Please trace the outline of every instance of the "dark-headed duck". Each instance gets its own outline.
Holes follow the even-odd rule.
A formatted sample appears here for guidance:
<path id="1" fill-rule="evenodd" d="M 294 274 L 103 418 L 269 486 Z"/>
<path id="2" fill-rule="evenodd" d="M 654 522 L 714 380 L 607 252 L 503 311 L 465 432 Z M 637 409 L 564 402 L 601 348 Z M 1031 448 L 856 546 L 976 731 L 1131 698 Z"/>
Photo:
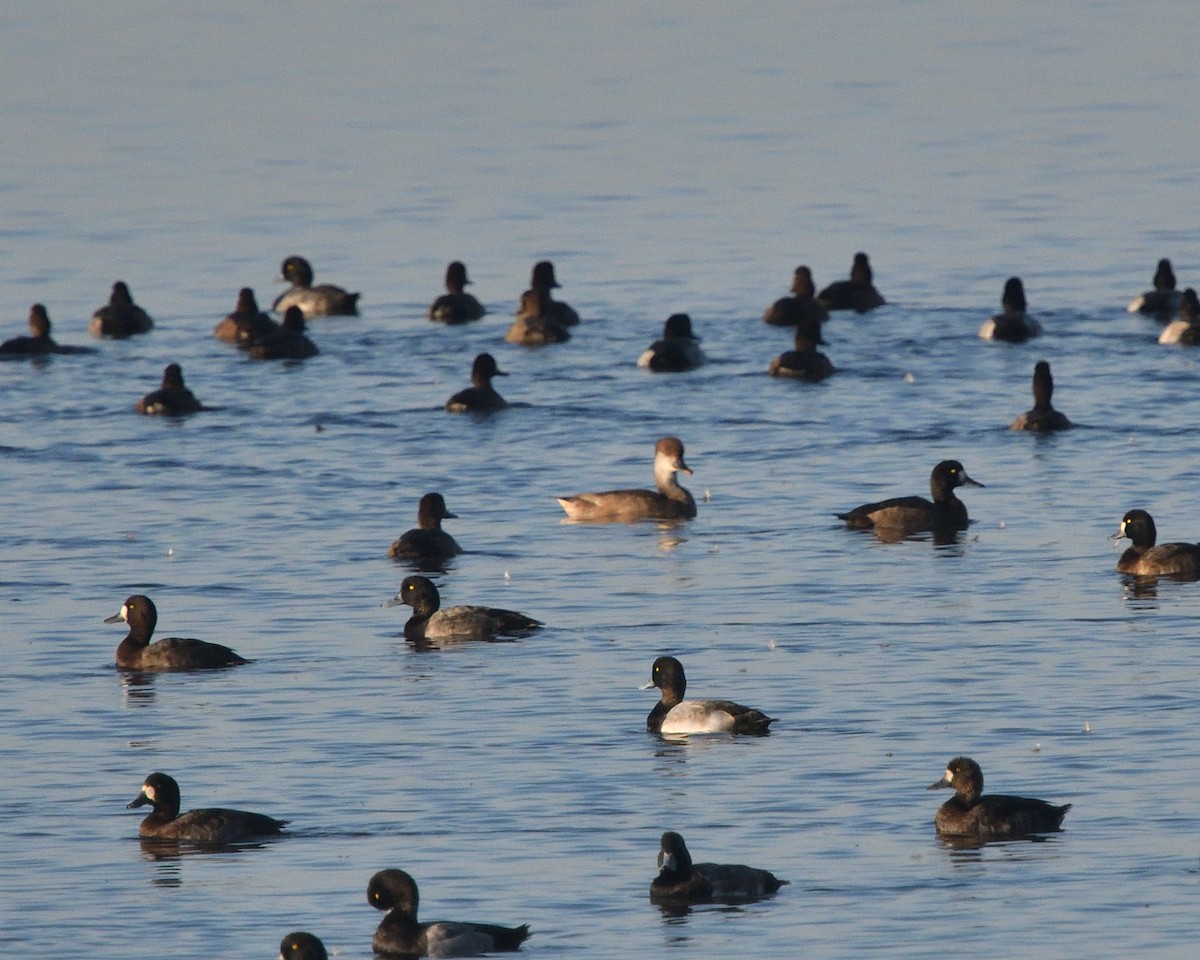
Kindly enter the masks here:
<path id="1" fill-rule="evenodd" d="M 176 840 L 218 845 L 236 843 L 256 838 L 279 834 L 289 821 L 282 821 L 261 814 L 222 808 L 199 808 L 180 815 L 181 796 L 177 782 L 167 774 L 156 772 L 146 778 L 137 797 L 128 804 L 126 808 L 135 808 L 150 804 L 154 810 L 139 825 L 139 836 L 148 839 Z"/>
<path id="2" fill-rule="evenodd" d="M 133 301 L 129 288 L 124 282 L 118 281 L 113 286 L 108 304 L 96 310 L 91 319 L 88 331 L 95 337 L 107 337 L 118 339 L 149 332 L 153 326 L 153 322 L 149 315 Z"/>
<path id="3" fill-rule="evenodd" d="M 507 408 L 507 401 L 492 387 L 492 379 L 496 376 L 507 376 L 506 372 L 500 370 L 494 357 L 489 353 L 478 354 L 473 363 L 471 374 L 472 386 L 456 393 L 445 403 L 445 409 L 450 412 L 488 413 Z"/>
<path id="4" fill-rule="evenodd" d="M 1040 360 L 1035 366 L 1032 381 L 1032 388 L 1034 399 L 1034 407 L 1016 418 L 1009 429 L 1042 432 L 1049 432 L 1072 428 L 1072 423 L 1066 416 L 1052 407 L 1053 380 L 1048 362 Z"/>
<path id="5" fill-rule="evenodd" d="M 969 757 L 956 757 L 949 762 L 943 777 L 927 789 L 952 788 L 956 795 L 942 805 L 935 816 L 935 826 L 938 834 L 945 837 L 963 838 L 981 841 L 1015 839 L 1032 834 L 1058 831 L 1071 804 L 1057 806 L 1038 799 L 999 795 L 983 795 L 984 780 L 980 766 Z"/>
<path id="6" fill-rule="evenodd" d="M 442 609 L 439 591 L 432 581 L 423 576 L 413 575 L 404 579 L 396 596 L 387 602 L 385 606 L 408 605 L 413 608 L 413 614 L 405 624 L 405 638 L 415 642 L 441 640 L 490 640 L 495 638 L 520 636 L 536 630 L 542 626 L 542 622 L 517 612 L 504 609 L 473 605 L 460 605 Z"/>
<path id="7" fill-rule="evenodd" d="M 153 602 L 143 594 L 128 597 L 119 612 L 105 619 L 105 623 L 126 622 L 130 631 L 116 650 L 116 663 L 118 667 L 148 671 L 162 671 L 222 668 L 250 662 L 226 646 L 190 638 L 164 638 L 153 643 L 150 641 L 157 623 L 157 611 Z"/>
<path id="8" fill-rule="evenodd" d="M 289 256 L 282 262 L 279 280 L 289 282 L 293 285 L 275 300 L 272 308 L 279 313 L 284 313 L 293 305 L 300 308 L 305 317 L 340 316 L 358 315 L 358 301 L 361 294 L 348 292 L 343 288 L 329 284 L 313 285 L 314 274 L 311 266 L 307 260 L 299 256 Z"/>
<path id="9" fill-rule="evenodd" d="M 1157 533 L 1155 524 L 1150 514 L 1142 509 L 1134 509 L 1126 513 L 1117 532 L 1112 539 L 1128 538 L 1132 545 L 1124 551 L 1117 564 L 1117 572 L 1139 576 L 1165 576 L 1188 580 L 1200 579 L 1200 545 L 1195 543 L 1173 542 L 1156 544 Z"/>
<path id="10" fill-rule="evenodd" d="M 376 956 L 433 957 L 475 956 L 486 953 L 514 951 L 531 935 L 528 925 L 509 927 L 492 924 L 458 921 L 418 922 L 419 893 L 415 880 L 402 869 L 386 869 L 376 873 L 368 883 L 367 900 L 371 906 L 386 913 L 373 936 L 372 946 Z"/>
<path id="11" fill-rule="evenodd" d="M 436 565 L 462 553 L 462 549 L 452 536 L 441 528 L 442 519 L 455 519 L 456 515 L 448 510 L 443 496 L 439 493 L 432 492 L 424 495 L 419 501 L 417 517 L 417 528 L 408 530 L 391 545 L 387 555 L 393 558 Z"/>
<path id="12" fill-rule="evenodd" d="M 685 700 L 686 679 L 683 667 L 679 660 L 670 656 L 660 656 L 653 662 L 650 682 L 644 688 L 657 687 L 660 691 L 660 700 L 647 717 L 647 728 L 652 732 L 673 735 L 712 733 L 726 733 L 764 735 L 774 720 L 758 710 L 728 700 Z"/>
<path id="13" fill-rule="evenodd" d="M 638 357 L 637 366 L 657 372 L 680 372 L 695 368 L 706 360 L 700 346 L 700 338 L 693 333 L 690 316 L 686 314 L 673 314 L 665 322 L 662 336 Z"/>
<path id="14" fill-rule="evenodd" d="M 955 488 L 962 486 L 984 487 L 981 483 L 969 478 L 960 462 L 946 459 L 933 468 L 930 478 L 931 501 L 919 496 L 899 497 L 862 505 L 850 511 L 836 515 L 851 528 L 885 530 L 904 536 L 919 532 L 949 533 L 966 529 L 969 523 L 966 507 L 955 495 Z"/>
<path id="15" fill-rule="evenodd" d="M 487 311 L 479 300 L 464 290 L 465 286 L 471 283 L 467 276 L 466 265 L 459 261 L 454 261 L 447 266 L 444 280 L 447 292 L 434 300 L 428 311 L 429 319 L 448 324 L 459 324 L 481 319 Z"/>
<path id="16" fill-rule="evenodd" d="M 666 905 L 700 903 L 715 901 L 734 902 L 762 899 L 774 893 L 790 881 L 778 879 L 771 871 L 737 864 L 693 863 L 683 838 L 678 832 L 668 831 L 661 836 L 658 858 L 659 873 L 650 884 L 650 897 L 652 902 Z"/>
<path id="17" fill-rule="evenodd" d="M 858 252 L 854 256 L 849 279 L 835 282 L 829 285 L 820 292 L 818 298 L 830 311 L 843 310 L 851 310 L 862 313 L 883 305 L 887 302 L 873 285 L 873 272 L 866 253 Z"/>

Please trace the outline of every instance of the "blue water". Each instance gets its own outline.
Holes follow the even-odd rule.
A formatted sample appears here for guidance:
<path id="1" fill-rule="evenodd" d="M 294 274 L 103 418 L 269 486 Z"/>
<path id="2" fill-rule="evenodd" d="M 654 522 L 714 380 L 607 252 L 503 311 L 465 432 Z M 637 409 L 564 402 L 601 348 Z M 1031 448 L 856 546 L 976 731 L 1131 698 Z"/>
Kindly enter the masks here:
<path id="1" fill-rule="evenodd" d="M 1178 582 L 1137 590 L 1117 576 L 1110 535 L 1130 507 L 1150 509 L 1164 539 L 1197 539 L 1193 396 L 1200 355 L 1156 345 L 1157 324 L 1123 311 L 1168 255 L 1184 287 L 1197 281 L 1191 4 L 1115 0 L 1082 4 L 682 4 L 453 3 L 432 5 L 18 4 L 0 12 L 2 336 L 22 334 L 29 303 L 46 303 L 58 342 L 87 344 L 86 320 L 120 278 L 159 323 L 148 337 L 96 344 L 99 355 L 0 364 L 0 441 L 8 493 L 0 563 L 0 617 L 7 667 L 0 679 L 0 945 L 17 957 L 266 957 L 290 929 L 312 930 L 340 957 L 367 958 L 377 917 L 363 895 L 372 872 L 401 866 L 421 883 L 422 914 L 531 924 L 528 956 L 926 957 L 951 948 L 984 957 L 1186 956 L 1200 934 L 1194 633 L 1200 590 Z M 445 600 L 518 608 L 548 624 L 531 639 L 418 653 L 401 636 L 406 610 L 382 607 L 408 570 L 385 557 L 428 489 L 445 493 L 464 554 L 438 580 Z M 363 317 L 311 324 L 322 355 L 302 365 L 255 365 L 209 335 L 244 285 L 269 304 L 280 260 L 303 253 L 323 280 L 363 291 Z M 869 251 L 888 308 L 826 326 L 836 377 L 816 388 L 764 376 L 790 338 L 757 319 L 804 262 L 822 285 L 845 275 L 857 249 Z M 990 789 L 1073 803 L 1064 832 L 1044 841 L 951 851 L 933 837 L 934 782 L 957 753 L 980 760 Z M 179 779 L 185 808 L 226 804 L 292 820 L 289 836 L 257 848 L 165 858 L 141 847 L 130 801 L 153 769 Z M 952 455 L 987 488 L 963 493 L 975 522 L 957 544 L 887 543 L 841 529 L 832 514 L 877 497 L 924 492 L 932 464 Z M 697 859 L 753 863 L 792 881 L 771 901 L 667 917 L 647 902 L 659 834 L 680 830 Z M 683 527 L 566 525 L 553 496 L 648 483 L 655 439 L 683 437 L 700 515 Z M 650 662 L 663 652 L 683 659 L 694 695 L 732 696 L 780 718 L 770 738 L 666 742 L 645 734 Z M 136 591 L 158 602 L 161 632 L 229 643 L 256 663 L 220 674 L 122 678 L 111 664 L 122 629 L 100 623 Z M 561 292 L 586 318 L 567 346 L 528 351 L 501 341 L 533 261 L 555 260 Z M 633 363 L 674 311 L 690 312 L 711 363 L 692 374 L 655 377 Z M 1020 275 L 1047 336 L 1016 348 L 975 337 L 1009 275 Z M 482 349 L 498 355 L 511 409 L 486 420 L 441 411 Z M 1053 363 L 1057 405 L 1081 426 L 1053 438 L 1009 433 L 1038 358 Z M 465 259 L 489 318 L 450 330 L 423 319 L 449 259 Z M 174 360 L 211 411 L 179 423 L 136 417 L 131 408 Z"/>

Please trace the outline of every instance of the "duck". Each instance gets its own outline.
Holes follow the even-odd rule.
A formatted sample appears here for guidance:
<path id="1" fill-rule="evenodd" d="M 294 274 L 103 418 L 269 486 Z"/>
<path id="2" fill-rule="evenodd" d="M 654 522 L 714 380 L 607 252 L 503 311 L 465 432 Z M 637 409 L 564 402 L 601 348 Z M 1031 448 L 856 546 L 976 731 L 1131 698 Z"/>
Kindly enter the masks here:
<path id="1" fill-rule="evenodd" d="M 170 363 L 164 370 L 160 388 L 142 397 L 134 406 L 138 414 L 177 417 L 198 412 L 205 409 L 191 391 L 185 386 L 181 367 L 178 363 Z"/>
<path id="2" fill-rule="evenodd" d="M 579 314 L 565 302 L 552 300 L 550 291 L 561 287 L 556 278 L 554 264 L 547 259 L 535 264 L 531 271 L 530 289 L 546 294 L 545 295 L 549 305 L 543 304 L 543 315 L 549 316 L 556 320 L 565 328 L 580 324 Z"/>
<path id="3" fill-rule="evenodd" d="M 260 311 L 252 288 L 245 287 L 240 289 L 235 309 L 217 324 L 213 334 L 216 339 L 244 347 L 257 340 L 276 334 L 280 331 L 280 326 L 265 313 Z"/>
<path id="4" fill-rule="evenodd" d="M 955 495 L 955 488 L 963 486 L 981 487 L 985 486 L 969 477 L 961 463 L 956 460 L 943 460 L 933 468 L 930 478 L 931 501 L 919 496 L 900 497 L 862 505 L 835 516 L 845 521 L 849 528 L 889 530 L 904 536 L 925 531 L 948 533 L 966 529 L 969 523 L 966 507 Z"/>
<path id="5" fill-rule="evenodd" d="M 1158 339 L 1159 344 L 1172 344 L 1195 345 L 1200 344 L 1200 301 L 1194 288 L 1188 287 L 1179 298 L 1178 316 L 1163 329 Z"/>
<path id="6" fill-rule="evenodd" d="M 1071 428 L 1073 424 L 1066 416 L 1052 407 L 1053 382 L 1049 362 L 1040 361 L 1036 363 L 1032 379 L 1032 388 L 1034 399 L 1034 407 L 1016 418 L 1010 426 L 1011 430 L 1049 432 Z"/>
<path id="7" fill-rule="evenodd" d="M 678 832 L 668 831 L 662 834 L 658 859 L 659 874 L 650 883 L 650 897 L 652 902 L 665 904 L 700 903 L 714 901 L 744 901 L 760 899 L 773 894 L 790 881 L 780 879 L 768 870 L 737 864 L 693 863 L 684 839 Z"/>
<path id="8" fill-rule="evenodd" d="M 1152 289 L 1134 298 L 1127 307 L 1127 311 L 1153 315 L 1164 322 L 1177 312 L 1180 302 L 1180 294 L 1176 287 L 1177 283 L 1170 259 L 1164 258 L 1158 261 L 1157 268 L 1152 281 Z"/>
<path id="9" fill-rule="evenodd" d="M 460 324 L 480 319 L 486 314 L 486 310 L 479 300 L 463 289 L 472 282 L 468 279 L 466 265 L 460 261 L 453 261 L 447 266 L 444 282 L 448 292 L 436 298 L 428 309 L 429 320 L 450 324 Z"/>
<path id="10" fill-rule="evenodd" d="M 507 401 L 492 387 L 492 379 L 497 376 L 508 376 L 506 372 L 500 370 L 494 357 L 489 353 L 482 353 L 477 356 L 473 362 L 471 374 L 472 386 L 456 393 L 445 403 L 445 409 L 450 412 L 490 413 L 507 407 Z"/>
<path id="11" fill-rule="evenodd" d="M 387 556 L 398 559 L 437 564 L 463 553 L 462 549 L 452 536 L 442 529 L 441 521 L 445 519 L 457 519 L 456 515 L 448 511 L 443 495 L 435 491 L 423 495 L 419 502 L 417 516 L 417 528 L 408 530 L 391 545 Z"/>
<path id="12" fill-rule="evenodd" d="M 396 596 L 387 602 L 384 606 L 410 605 L 414 613 L 405 624 L 404 633 L 406 639 L 416 642 L 436 640 L 491 640 L 496 638 L 521 636 L 537 630 L 542 626 L 542 622 L 515 611 L 474 605 L 460 605 L 442 609 L 439 591 L 429 578 L 419 575 L 412 575 L 404 579 Z"/>
<path id="13" fill-rule="evenodd" d="M 89 332 L 96 338 L 106 337 L 117 339 L 123 339 L 135 335 L 147 333 L 153 328 L 153 320 L 143 309 L 134 302 L 127 284 L 118 280 L 112 287 L 109 303 L 95 311 L 89 324 Z"/>
<path id="14" fill-rule="evenodd" d="M 644 520 L 668 520 L 691 519 L 697 515 L 696 505 L 691 493 L 677 483 L 676 473 L 681 472 L 691 475 L 692 471 L 684 461 L 684 444 L 677 436 L 660 437 L 655 446 L 654 471 L 656 490 L 635 489 L 590 493 L 558 498 L 558 502 L 572 521 L 632 522 Z"/>
<path id="15" fill-rule="evenodd" d="M 849 279 L 835 282 L 829 285 L 819 293 L 818 299 L 829 311 L 848 310 L 863 313 L 886 304 L 886 301 L 873 284 L 873 272 L 866 253 L 858 252 L 854 256 Z"/>
<path id="16" fill-rule="evenodd" d="M 833 365 L 826 355 L 816 349 L 818 344 L 824 342 L 821 338 L 821 328 L 819 322 L 811 319 L 802 319 L 796 323 L 794 338 L 794 349 L 786 352 L 773 359 L 768 368 L 768 375 L 796 379 L 812 383 L 823 381 L 836 372 Z"/>
<path id="17" fill-rule="evenodd" d="M 297 931 L 288 934 L 283 938 L 280 945 L 279 960 L 328 960 L 328 955 L 322 940 L 309 932 Z"/>
<path id="18" fill-rule="evenodd" d="M 1117 572 L 1139 576 L 1168 576 L 1191 580 L 1200 579 L 1200 544 L 1177 542 L 1156 544 L 1157 533 L 1155 524 L 1150 514 L 1142 509 L 1132 509 L 1125 514 L 1118 530 L 1111 539 L 1131 539 L 1131 546 L 1124 551 L 1117 564 Z"/>
<path id="19" fill-rule="evenodd" d="M 815 296 L 815 286 L 811 270 L 806 264 L 795 267 L 791 288 L 792 296 L 776 300 L 763 314 L 764 323 L 779 326 L 794 326 L 802 321 L 814 322 L 819 325 L 824 323 L 828 318 L 828 308 Z"/>
<path id="20" fill-rule="evenodd" d="M 700 347 L 700 338 L 693 333 L 691 318 L 688 314 L 678 313 L 672 315 L 665 321 L 662 338 L 654 342 L 638 357 L 637 366 L 656 372 L 679 372 L 693 369 L 704 363 L 705 357 Z"/>
<path id="21" fill-rule="evenodd" d="M 294 304 L 287 308 L 278 332 L 266 334 L 248 342 L 248 353 L 251 359 L 260 360 L 288 359 L 293 360 L 304 359 L 317 355 L 319 351 L 316 345 L 307 337 L 305 316 L 301 307 Z"/>
<path id="22" fill-rule="evenodd" d="M 351 293 L 340 287 L 329 284 L 313 285 L 314 274 L 311 265 L 305 258 L 298 256 L 289 256 L 282 261 L 279 280 L 292 283 L 292 287 L 276 298 L 272 308 L 279 313 L 284 313 L 293 305 L 298 306 L 306 318 L 329 316 L 358 316 L 358 303 L 361 293 Z"/>
<path id="23" fill-rule="evenodd" d="M 387 869 L 376 872 L 370 879 L 367 890 L 367 903 L 386 914 L 373 935 L 372 948 L 376 956 L 437 957 L 475 956 L 486 953 L 514 951 L 531 935 L 528 924 L 512 927 L 482 923 L 443 920 L 427 922 L 418 922 L 419 891 L 413 877 L 401 869 Z"/>
<path id="24" fill-rule="evenodd" d="M 157 610 L 150 598 L 144 595 L 132 595 L 127 598 L 118 613 L 105 619 L 104 623 L 126 622 L 130 628 L 128 634 L 117 648 L 115 662 L 121 668 L 146 671 L 161 671 L 221 668 L 250 663 L 227 646 L 190 638 L 164 638 L 152 643 L 150 641 L 157 623 Z"/>
<path id="25" fill-rule="evenodd" d="M 1042 327 L 1038 321 L 1028 316 L 1026 312 L 1027 307 L 1023 284 L 1019 277 L 1011 277 L 1006 282 L 1002 295 L 1003 312 L 984 322 L 979 331 L 979 337 L 984 339 L 999 340 L 1015 343 L 1021 343 L 1042 333 Z"/>
<path id="26" fill-rule="evenodd" d="M 642 689 L 658 688 L 661 692 L 660 701 L 648 715 L 646 723 L 648 731 L 669 735 L 712 733 L 726 733 L 764 735 L 775 720 L 758 710 L 728 700 L 685 700 L 686 679 L 682 663 L 673 656 L 660 656 L 653 662 L 650 681 Z"/>
<path id="27" fill-rule="evenodd" d="M 46 307 L 40 303 L 35 303 L 30 308 L 28 319 L 30 335 L 15 337 L 0 343 L 0 355 L 9 356 L 43 356 L 51 354 L 70 354 L 95 353 L 95 349 L 88 347 L 69 346 L 59 345 L 51 336 L 51 324 Z"/>
<path id="28" fill-rule="evenodd" d="M 566 325 L 555 314 L 554 307 L 557 303 L 550 298 L 548 289 L 534 288 L 524 292 L 514 320 L 505 334 L 505 341 L 526 346 L 540 346 L 570 341 L 570 334 Z"/>
<path id="29" fill-rule="evenodd" d="M 139 836 L 146 839 L 176 840 L 212 844 L 229 844 L 279 834 L 290 821 L 275 819 L 261 814 L 222 808 L 199 808 L 180 815 L 181 800 L 179 786 L 175 779 L 165 773 L 155 772 L 146 777 L 137 797 L 127 805 L 127 810 L 150 804 L 153 811 L 143 819 L 139 827 Z"/>
<path id="30" fill-rule="evenodd" d="M 975 839 L 980 841 L 1014 839 L 1033 834 L 1058 831 L 1071 804 L 1056 806 L 1043 800 L 1001 795 L 983 795 L 984 778 L 979 764 L 967 757 L 959 756 L 950 761 L 942 778 L 927 789 L 952 788 L 956 795 L 942 805 L 933 819 L 939 836 Z"/>

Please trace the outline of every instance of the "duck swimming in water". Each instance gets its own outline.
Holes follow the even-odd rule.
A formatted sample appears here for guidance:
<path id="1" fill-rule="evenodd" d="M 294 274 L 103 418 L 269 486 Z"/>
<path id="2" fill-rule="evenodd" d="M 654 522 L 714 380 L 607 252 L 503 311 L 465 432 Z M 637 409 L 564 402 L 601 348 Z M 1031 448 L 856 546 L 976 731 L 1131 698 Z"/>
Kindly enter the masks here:
<path id="1" fill-rule="evenodd" d="M 656 442 L 654 462 L 655 490 L 633 489 L 581 494 L 556 499 L 571 520 L 630 522 L 645 520 L 663 520 L 690 519 L 696 516 L 696 506 L 692 495 L 677 482 L 677 472 L 693 473 L 684 461 L 684 445 L 678 437 L 664 437 Z"/>

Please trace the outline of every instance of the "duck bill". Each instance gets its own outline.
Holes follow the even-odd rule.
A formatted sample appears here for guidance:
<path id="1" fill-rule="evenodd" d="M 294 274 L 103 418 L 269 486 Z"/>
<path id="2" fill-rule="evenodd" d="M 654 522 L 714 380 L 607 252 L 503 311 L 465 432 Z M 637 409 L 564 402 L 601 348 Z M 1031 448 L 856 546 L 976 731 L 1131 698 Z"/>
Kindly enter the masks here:
<path id="1" fill-rule="evenodd" d="M 947 788 L 952 786 L 949 773 L 947 773 L 938 781 L 930 785 L 926 790 L 932 790 L 942 788 Z"/>
<path id="2" fill-rule="evenodd" d="M 123 607 L 120 611 L 104 619 L 102 622 L 106 624 L 111 624 L 125 621 L 125 611 Z"/>
<path id="3" fill-rule="evenodd" d="M 959 486 L 966 486 L 984 488 L 985 485 L 971 478 L 964 473 L 960 475 Z"/>
<path id="4" fill-rule="evenodd" d="M 134 800 L 127 804 L 127 809 L 137 808 L 145 805 L 151 802 L 144 793 L 140 793 Z"/>

